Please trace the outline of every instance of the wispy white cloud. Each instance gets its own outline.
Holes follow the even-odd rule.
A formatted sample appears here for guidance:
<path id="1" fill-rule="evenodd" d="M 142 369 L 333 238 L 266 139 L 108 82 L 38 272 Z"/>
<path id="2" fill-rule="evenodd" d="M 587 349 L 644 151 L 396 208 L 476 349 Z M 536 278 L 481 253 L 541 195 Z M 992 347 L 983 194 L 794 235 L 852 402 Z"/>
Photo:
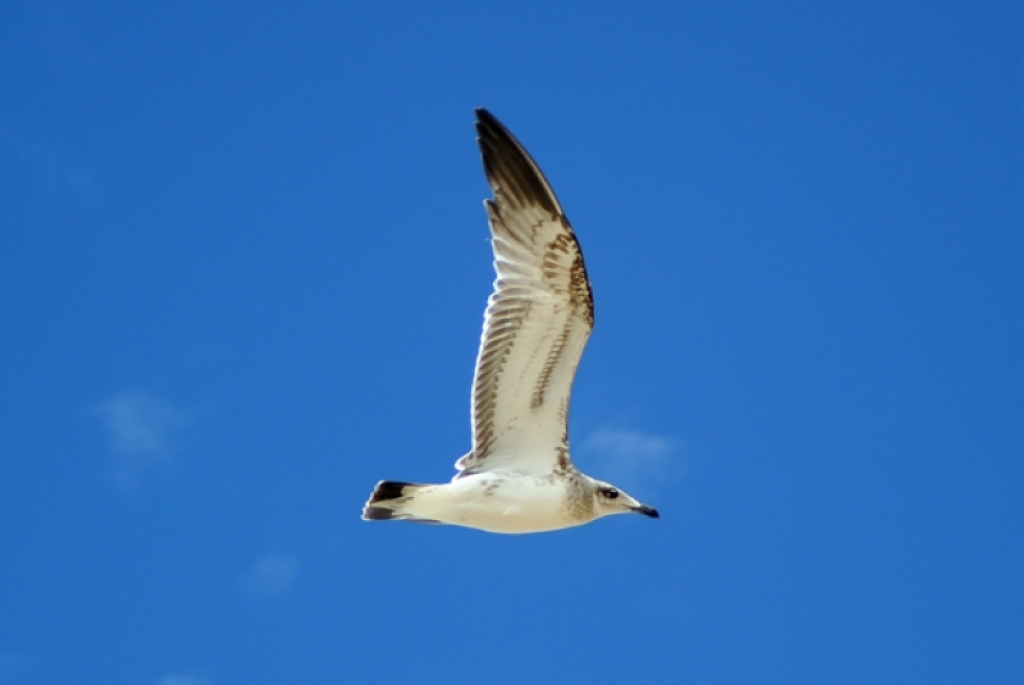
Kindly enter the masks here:
<path id="1" fill-rule="evenodd" d="M 254 565 L 244 572 L 242 579 L 242 589 L 245 595 L 251 599 L 264 600 L 276 599 L 288 593 L 294 583 L 299 567 L 299 562 L 294 556 L 271 554 L 259 559 Z"/>
<path id="2" fill-rule="evenodd" d="M 99 418 L 107 433 L 115 463 L 112 473 L 114 481 L 119 487 L 129 490 L 137 489 L 148 477 L 172 475 L 177 467 L 177 444 L 182 433 L 193 425 L 196 411 L 179 407 L 170 401 L 144 391 L 132 391 L 116 394 L 95 408 L 92 413 Z"/>
<path id="3" fill-rule="evenodd" d="M 211 681 L 206 678 L 188 674 L 171 674 L 165 676 L 159 680 L 159 685 L 210 685 Z"/>
<path id="4" fill-rule="evenodd" d="M 678 474 L 679 469 L 678 458 L 680 451 L 678 444 L 670 438 L 648 434 L 628 429 L 605 427 L 596 430 L 589 434 L 575 451 L 582 456 L 591 460 L 594 465 L 592 473 L 595 477 L 615 483 L 628 491 L 650 490 L 666 480 Z"/>

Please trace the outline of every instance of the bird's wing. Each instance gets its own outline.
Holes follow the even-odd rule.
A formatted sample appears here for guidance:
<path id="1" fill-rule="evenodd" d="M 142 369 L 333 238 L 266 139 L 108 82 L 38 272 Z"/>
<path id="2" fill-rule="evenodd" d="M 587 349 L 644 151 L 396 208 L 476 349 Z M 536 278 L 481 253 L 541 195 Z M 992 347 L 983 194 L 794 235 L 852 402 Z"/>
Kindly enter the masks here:
<path id="1" fill-rule="evenodd" d="M 516 139 L 490 112 L 478 109 L 476 126 L 485 172 L 494 197 L 485 203 L 491 229 L 496 275 L 493 292 L 488 301 L 472 391 L 473 449 L 455 465 L 463 474 L 501 467 L 531 473 L 549 473 L 570 468 L 567 439 L 567 417 L 574 375 L 594 322 L 593 300 L 581 250 L 566 216 L 540 169 Z"/>

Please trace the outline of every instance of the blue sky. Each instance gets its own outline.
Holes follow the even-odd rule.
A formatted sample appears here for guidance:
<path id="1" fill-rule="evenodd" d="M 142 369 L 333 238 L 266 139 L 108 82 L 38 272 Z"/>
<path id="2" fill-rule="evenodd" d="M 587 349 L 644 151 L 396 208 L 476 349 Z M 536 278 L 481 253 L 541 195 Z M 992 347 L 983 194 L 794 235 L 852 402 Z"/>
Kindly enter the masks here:
<path id="1" fill-rule="evenodd" d="M 225 683 L 1020 682 L 1024 677 L 1024 430 L 1024 247 L 1021 5 L 1009 2 L 709 3 L 11 3 L 0 9 L 0 596 L 0 683 Z M 576 462 L 660 509 L 661 521 L 621 516 L 560 533 L 506 538 L 462 529 L 361 522 L 358 511 L 378 478 L 443 482 L 469 445 L 469 383 L 492 271 L 482 199 L 488 195 L 474 141 L 472 108 L 487 106 L 524 142 L 546 172 L 580 237 L 595 293 L 597 325 L 577 377 L 570 430 Z"/>

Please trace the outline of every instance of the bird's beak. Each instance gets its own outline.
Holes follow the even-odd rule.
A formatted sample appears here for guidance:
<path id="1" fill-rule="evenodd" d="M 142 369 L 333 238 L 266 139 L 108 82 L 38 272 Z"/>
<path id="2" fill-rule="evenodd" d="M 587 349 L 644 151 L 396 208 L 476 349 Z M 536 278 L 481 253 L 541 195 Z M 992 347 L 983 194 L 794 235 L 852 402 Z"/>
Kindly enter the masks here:
<path id="1" fill-rule="evenodd" d="M 646 516 L 655 519 L 659 518 L 659 514 L 657 510 L 649 506 L 643 504 L 630 508 L 632 512 L 645 515 Z"/>

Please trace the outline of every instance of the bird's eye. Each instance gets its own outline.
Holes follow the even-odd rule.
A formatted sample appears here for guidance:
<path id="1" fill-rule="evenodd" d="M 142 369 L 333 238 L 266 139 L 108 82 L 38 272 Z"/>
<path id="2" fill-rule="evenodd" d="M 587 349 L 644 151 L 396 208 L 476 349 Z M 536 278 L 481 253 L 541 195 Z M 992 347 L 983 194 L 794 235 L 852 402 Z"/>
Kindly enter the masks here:
<path id="1" fill-rule="evenodd" d="M 613 488 L 606 488 L 602 490 L 602 494 L 609 499 L 613 499 L 617 498 L 619 494 L 618 491 Z"/>

